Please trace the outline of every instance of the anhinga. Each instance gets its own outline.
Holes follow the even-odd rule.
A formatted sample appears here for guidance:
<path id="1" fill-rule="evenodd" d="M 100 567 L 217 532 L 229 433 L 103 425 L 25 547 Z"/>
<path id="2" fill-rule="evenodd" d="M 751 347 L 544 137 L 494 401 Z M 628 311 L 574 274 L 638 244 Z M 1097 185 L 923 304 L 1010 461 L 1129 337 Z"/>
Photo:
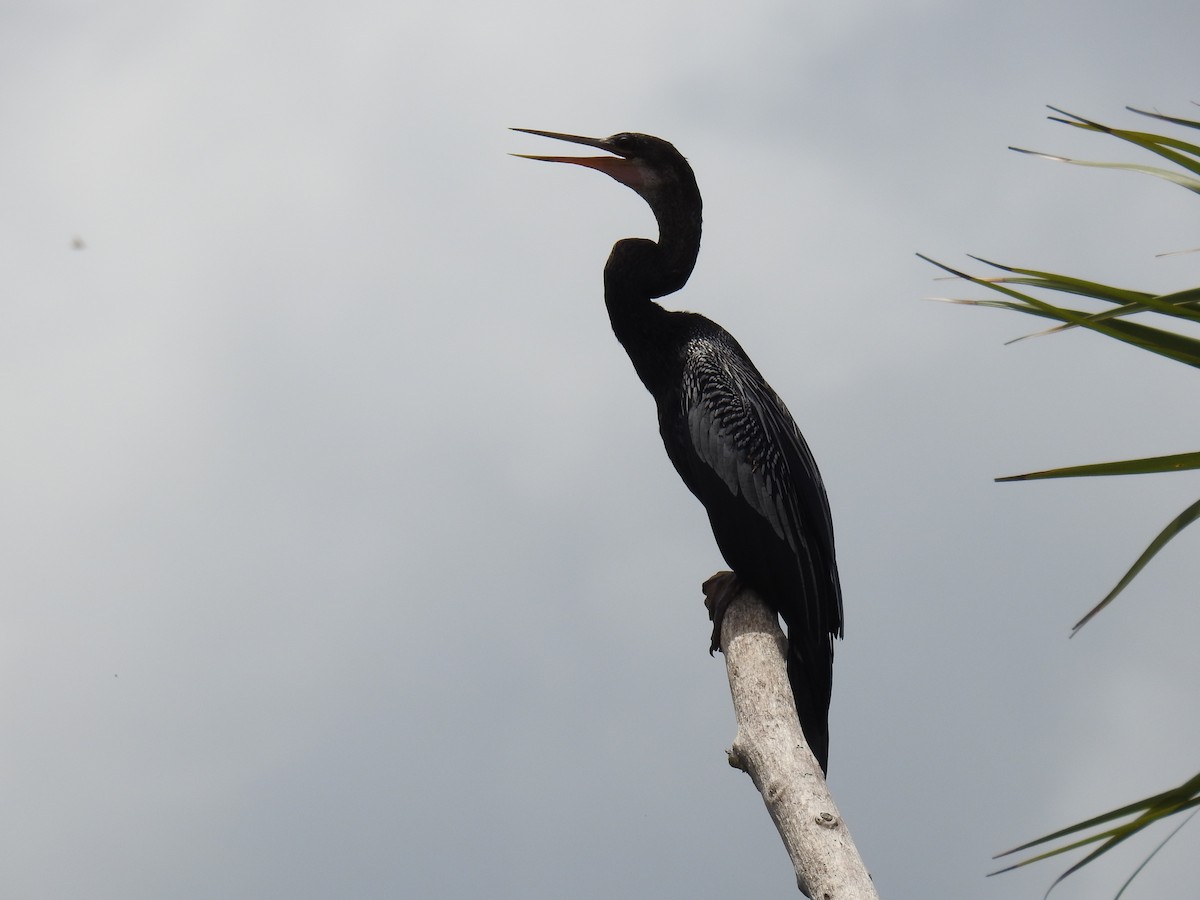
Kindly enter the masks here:
<path id="1" fill-rule="evenodd" d="M 783 619 L 788 629 L 788 672 L 802 729 L 823 771 L 828 767 L 828 716 L 832 679 L 833 638 L 842 634 L 842 604 L 828 500 L 814 458 L 785 406 L 736 341 L 719 325 L 696 313 L 667 311 L 652 300 L 682 289 L 694 268 L 700 245 L 702 202 L 692 168 L 671 143 L 645 134 L 622 133 L 601 139 L 527 129 L 514 130 L 598 148 L 613 155 L 598 157 L 528 156 L 533 159 L 577 164 L 601 171 L 637 192 L 651 207 L 660 229 L 658 242 L 635 237 L 615 243 L 604 270 L 605 299 L 613 330 L 657 404 L 660 432 L 668 455 L 685 484 L 706 508 L 719 549 L 737 577 L 754 588 Z M 714 609 L 714 644 L 719 637 L 722 609 Z"/>

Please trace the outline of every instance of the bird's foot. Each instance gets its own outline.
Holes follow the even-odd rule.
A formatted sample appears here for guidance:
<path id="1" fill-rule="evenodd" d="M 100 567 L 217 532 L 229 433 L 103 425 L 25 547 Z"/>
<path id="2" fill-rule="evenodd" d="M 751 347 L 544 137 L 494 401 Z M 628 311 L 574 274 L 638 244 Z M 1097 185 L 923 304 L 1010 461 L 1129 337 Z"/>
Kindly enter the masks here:
<path id="1" fill-rule="evenodd" d="M 702 586 L 705 596 L 705 605 L 708 610 L 710 619 L 713 623 L 713 629 L 710 648 L 710 655 L 715 651 L 722 649 L 720 639 L 723 620 L 727 607 L 740 588 L 740 583 L 735 573 L 728 571 L 720 571 L 705 581 Z"/>

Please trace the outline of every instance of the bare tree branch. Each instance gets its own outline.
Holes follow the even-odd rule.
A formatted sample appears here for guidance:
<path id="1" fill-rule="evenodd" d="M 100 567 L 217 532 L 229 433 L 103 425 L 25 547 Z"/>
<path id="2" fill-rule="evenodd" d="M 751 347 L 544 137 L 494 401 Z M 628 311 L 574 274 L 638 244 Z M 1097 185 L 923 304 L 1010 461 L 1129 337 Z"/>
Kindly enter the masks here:
<path id="1" fill-rule="evenodd" d="M 729 596 L 720 636 L 739 730 L 728 753 L 730 764 L 748 773 L 759 791 L 791 857 L 800 890 L 814 900 L 878 900 L 878 894 L 828 789 L 820 768 L 803 737 L 787 677 L 785 657 L 786 640 L 779 628 L 777 617 L 753 590 L 740 583 L 732 573 L 720 572 L 704 583 L 708 606 Z"/>

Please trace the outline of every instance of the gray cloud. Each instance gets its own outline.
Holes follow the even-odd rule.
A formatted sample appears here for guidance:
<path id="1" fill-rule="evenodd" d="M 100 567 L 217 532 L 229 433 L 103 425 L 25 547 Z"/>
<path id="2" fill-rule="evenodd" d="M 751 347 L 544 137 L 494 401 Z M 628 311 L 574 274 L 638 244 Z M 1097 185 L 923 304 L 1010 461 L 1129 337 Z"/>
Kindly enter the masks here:
<path id="1" fill-rule="evenodd" d="M 732 726 L 720 660 L 710 660 L 698 584 L 721 564 L 699 505 L 679 485 L 658 444 L 652 407 L 608 329 L 599 274 L 611 241 L 654 227 L 634 197 L 601 179 L 506 157 L 532 146 L 509 125 L 598 133 L 634 128 L 668 136 L 693 160 L 706 198 L 707 234 L 693 283 L 670 302 L 707 313 L 735 332 L 801 422 L 828 480 L 846 588 L 847 637 L 838 650 L 831 760 L 833 788 L 885 897 L 1004 897 L 1044 890 L 1056 866 L 985 880 L 992 852 L 1177 782 L 1193 772 L 1197 723 L 1166 720 L 1159 705 L 1195 682 L 1194 571 L 1182 538 L 1113 609 L 1070 644 L 1064 635 L 1153 533 L 1196 495 L 1194 478 L 995 486 L 992 476 L 1038 467 L 1188 449 L 1193 438 L 1175 368 L 1083 334 L 1002 347 L 1032 323 L 918 301 L 929 294 L 971 294 L 912 257 L 917 249 L 956 263 L 965 251 L 1132 284 L 1194 285 L 1194 257 L 1151 258 L 1190 245 L 1195 200 L 1178 189 L 1115 173 L 1072 170 L 1007 153 L 1008 143 L 1107 159 L 1121 150 L 1041 121 L 1045 102 L 1114 122 L 1127 102 L 1186 112 L 1193 75 L 1190 5 L 1072 7 L 843 4 L 824 12 L 782 4 L 570 7 L 532 2 L 503 6 L 376 5 L 37 6 L 8 11 L 0 35 L 4 289 L 0 527 L 7 549 L 3 611 L 6 892 L 17 898 L 790 896 L 791 872 L 752 787 L 723 761 Z M 1194 869 L 1173 845 L 1141 877 L 1140 896 L 1176 896 Z M 1148 845 L 1060 887 L 1066 899 L 1114 889 Z"/>

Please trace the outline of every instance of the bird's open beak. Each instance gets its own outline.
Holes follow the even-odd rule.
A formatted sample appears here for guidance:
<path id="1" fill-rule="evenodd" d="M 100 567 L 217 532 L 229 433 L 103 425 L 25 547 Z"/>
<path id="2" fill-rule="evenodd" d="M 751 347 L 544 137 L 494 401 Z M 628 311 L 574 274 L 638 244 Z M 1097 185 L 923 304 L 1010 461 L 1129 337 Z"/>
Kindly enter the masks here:
<path id="1" fill-rule="evenodd" d="M 600 157 L 577 157 L 521 154 L 510 154 L 517 157 L 536 160 L 574 164 L 595 169 L 636 190 L 644 186 L 644 178 L 641 166 L 634 160 L 625 157 L 605 139 L 589 137 L 522 128 L 512 128 L 511 130 L 597 148 L 615 155 Z"/>

